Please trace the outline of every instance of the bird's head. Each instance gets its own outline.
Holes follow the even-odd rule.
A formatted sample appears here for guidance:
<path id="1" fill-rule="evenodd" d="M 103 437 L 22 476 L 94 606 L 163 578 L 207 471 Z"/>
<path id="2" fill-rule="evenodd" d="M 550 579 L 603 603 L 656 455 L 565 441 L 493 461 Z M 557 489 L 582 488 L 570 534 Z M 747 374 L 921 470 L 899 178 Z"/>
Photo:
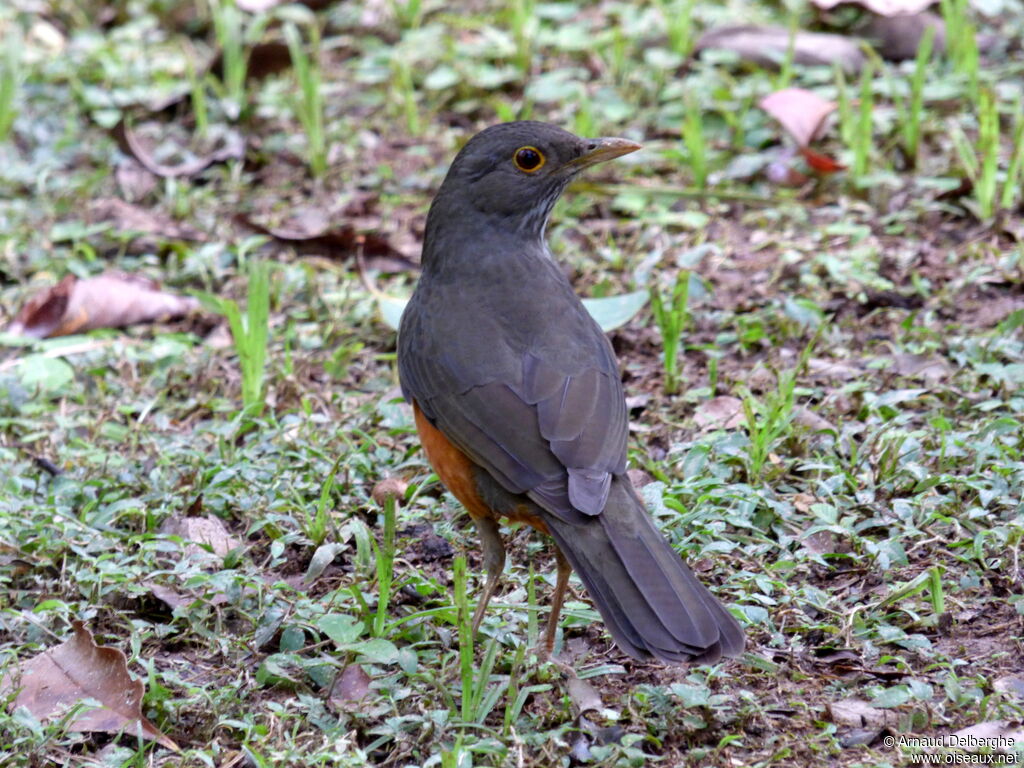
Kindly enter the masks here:
<path id="1" fill-rule="evenodd" d="M 451 216 L 451 209 L 471 210 L 482 215 L 494 225 L 542 235 L 550 211 L 569 182 L 585 168 L 637 150 L 641 145 L 623 138 L 581 138 L 552 124 L 532 121 L 521 121 L 494 125 L 475 135 L 463 148 L 452 163 L 435 202 L 446 216 Z"/>

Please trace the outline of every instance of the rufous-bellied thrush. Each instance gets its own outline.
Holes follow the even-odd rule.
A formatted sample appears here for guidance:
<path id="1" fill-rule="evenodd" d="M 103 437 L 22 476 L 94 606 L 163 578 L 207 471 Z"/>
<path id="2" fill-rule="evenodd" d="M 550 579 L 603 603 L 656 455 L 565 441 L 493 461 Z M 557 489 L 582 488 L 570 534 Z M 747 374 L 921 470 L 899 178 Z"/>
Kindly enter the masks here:
<path id="1" fill-rule="evenodd" d="M 422 256 L 422 276 L 401 320 L 398 348 L 399 374 L 404 395 L 413 405 L 417 427 L 426 455 L 441 480 L 468 510 L 481 536 L 487 580 L 473 620 L 476 631 L 506 560 L 497 520 L 524 522 L 551 536 L 557 545 L 558 575 L 544 645 L 550 654 L 571 568 L 578 574 L 618 646 L 632 657 L 675 663 L 691 661 L 711 662 L 741 653 L 745 640 L 737 622 L 698 580 L 657 529 L 626 475 L 627 411 L 616 357 L 609 341 L 579 299 L 547 248 L 544 231 L 552 208 L 570 181 L 584 168 L 640 149 L 638 144 L 621 138 L 584 139 L 546 123 L 527 121 L 495 125 L 474 136 L 456 156 L 428 212 Z"/>

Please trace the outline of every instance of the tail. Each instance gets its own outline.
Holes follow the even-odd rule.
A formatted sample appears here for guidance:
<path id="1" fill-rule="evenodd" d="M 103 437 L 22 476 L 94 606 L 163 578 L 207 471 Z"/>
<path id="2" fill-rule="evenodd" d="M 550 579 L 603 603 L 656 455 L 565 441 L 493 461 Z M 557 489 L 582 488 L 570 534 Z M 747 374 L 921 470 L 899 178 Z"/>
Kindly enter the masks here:
<path id="1" fill-rule="evenodd" d="M 743 632 L 736 620 L 699 581 L 658 530 L 626 476 L 618 476 L 613 479 L 607 504 L 603 512 L 580 525 L 570 524 L 548 515 L 545 521 L 557 544 L 585 585 L 617 645 L 629 655 L 642 660 L 653 657 L 668 663 L 698 662 L 713 663 L 723 656 L 737 656 L 744 648 Z"/>

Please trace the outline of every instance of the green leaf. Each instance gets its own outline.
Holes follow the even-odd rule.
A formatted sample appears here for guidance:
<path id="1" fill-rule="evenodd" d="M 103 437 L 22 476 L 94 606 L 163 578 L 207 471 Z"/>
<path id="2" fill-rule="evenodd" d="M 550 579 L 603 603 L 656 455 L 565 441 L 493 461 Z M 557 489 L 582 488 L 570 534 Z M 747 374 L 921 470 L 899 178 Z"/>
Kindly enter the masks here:
<path id="1" fill-rule="evenodd" d="M 595 298 L 583 299 L 583 304 L 605 333 L 622 326 L 635 316 L 646 304 L 649 298 L 649 292 L 645 290 L 638 290 L 630 293 L 602 298 Z"/>
<path id="2" fill-rule="evenodd" d="M 395 645 L 389 641 L 381 638 L 374 638 L 361 642 L 353 644 L 347 649 L 361 654 L 374 663 L 386 664 L 394 663 L 399 660 L 399 652 Z"/>
<path id="3" fill-rule="evenodd" d="M 872 706 L 880 708 L 890 708 L 897 707 L 907 702 L 911 696 L 910 689 L 905 685 L 897 685 L 881 691 L 871 700 Z"/>
<path id="4" fill-rule="evenodd" d="M 61 389 L 73 380 L 74 374 L 73 368 L 62 359 L 50 357 L 40 354 L 27 356 L 19 361 L 17 367 L 18 378 L 24 387 L 31 390 L 39 389 L 45 392 L 52 392 Z"/>
<path id="5" fill-rule="evenodd" d="M 622 326 L 635 316 L 645 305 L 649 297 L 648 291 L 640 290 L 616 296 L 583 299 L 584 306 L 599 325 L 603 331 L 608 332 Z M 397 331 L 400 325 L 401 317 L 409 300 L 385 295 L 378 295 L 377 300 L 382 319 L 386 325 Z"/>
<path id="6" fill-rule="evenodd" d="M 401 318 L 408 300 L 384 295 L 377 295 L 378 306 L 384 323 L 396 331 L 399 329 Z"/>
<path id="7" fill-rule="evenodd" d="M 364 624 L 348 614 L 328 614 L 323 616 L 318 620 L 317 625 L 333 642 L 340 646 L 346 646 L 356 642 L 364 631 Z"/>

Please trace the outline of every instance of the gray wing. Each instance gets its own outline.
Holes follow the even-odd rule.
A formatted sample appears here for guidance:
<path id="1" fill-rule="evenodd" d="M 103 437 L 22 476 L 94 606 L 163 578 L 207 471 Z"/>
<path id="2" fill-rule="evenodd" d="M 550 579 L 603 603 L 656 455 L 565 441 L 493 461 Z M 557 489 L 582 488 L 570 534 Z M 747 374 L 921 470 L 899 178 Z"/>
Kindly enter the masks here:
<path id="1" fill-rule="evenodd" d="M 467 337 L 427 325 L 435 320 L 412 301 L 403 318 L 399 342 L 399 373 L 405 398 L 416 401 L 425 416 L 473 461 L 487 470 L 505 489 L 513 493 L 523 493 L 566 522 L 579 522 L 581 515 L 597 515 L 606 504 L 611 476 L 626 471 L 627 415 L 616 360 L 607 339 L 580 304 L 581 315 L 563 328 L 560 338 L 520 344 L 514 336 L 503 334 L 497 323 L 479 322 L 471 343 L 454 339 Z"/>

